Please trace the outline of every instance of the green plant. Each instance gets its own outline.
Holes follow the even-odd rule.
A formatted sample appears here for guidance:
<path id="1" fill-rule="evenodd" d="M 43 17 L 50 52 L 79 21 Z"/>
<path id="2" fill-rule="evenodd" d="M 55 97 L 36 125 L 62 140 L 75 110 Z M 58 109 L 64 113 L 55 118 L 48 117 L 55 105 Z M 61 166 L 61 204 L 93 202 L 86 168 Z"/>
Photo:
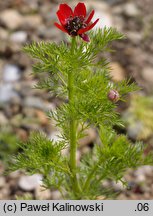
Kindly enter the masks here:
<path id="1" fill-rule="evenodd" d="M 18 143 L 19 141 L 19 139 L 8 126 L 4 126 L 6 127 L 0 127 L 0 160 L 1 160 L 5 163 L 7 164 L 10 159 L 11 155 L 17 153 L 18 149 L 17 141 Z"/>
<path id="2" fill-rule="evenodd" d="M 39 132 L 34 132 L 29 139 L 29 142 L 19 145 L 24 151 L 15 158 L 14 169 L 24 169 L 31 173 L 41 173 L 43 177 L 44 186 L 48 188 L 55 188 L 59 190 L 63 198 L 76 199 L 96 199 L 96 197 L 104 193 L 101 185 L 102 181 L 109 178 L 117 182 L 120 181 L 124 184 L 122 178 L 127 168 L 135 168 L 141 165 L 152 163 L 152 158 L 148 156 L 147 158 L 143 158 L 143 147 L 142 143 L 133 144 L 129 142 L 126 136 L 117 134 L 113 128 L 117 125 L 122 125 L 119 115 L 116 110 L 118 99 L 123 100 L 125 95 L 130 92 L 139 89 L 136 85 L 126 80 L 116 83 L 111 82 L 109 63 L 102 54 L 111 51 L 110 46 L 110 42 L 122 39 L 123 35 L 119 33 L 113 28 L 105 28 L 90 32 L 90 43 L 86 35 L 80 31 L 81 38 L 77 37 L 79 31 L 74 33 L 67 32 L 71 37 L 71 43 L 62 42 L 58 44 L 50 42 L 45 42 L 33 43 L 25 47 L 24 51 L 39 61 L 34 66 L 34 73 L 42 74 L 41 79 L 36 88 L 47 89 L 56 96 L 60 96 L 64 98 L 66 102 L 61 105 L 57 110 L 49 113 L 49 117 L 54 119 L 57 125 L 61 130 L 60 142 L 51 140 L 45 135 Z M 95 144 L 90 153 L 83 155 L 78 166 L 76 160 L 76 152 L 80 138 L 86 135 L 85 130 L 91 126 L 95 127 L 99 135 L 100 140 L 100 144 Z M 69 149 L 69 154 L 65 156 L 62 151 L 67 148 Z M 62 21 L 62 26 L 63 31 L 67 30 Z M 72 14 L 69 20 L 64 18 L 64 20 L 72 21 Z M 70 15 L 72 12 L 68 8 Z"/>

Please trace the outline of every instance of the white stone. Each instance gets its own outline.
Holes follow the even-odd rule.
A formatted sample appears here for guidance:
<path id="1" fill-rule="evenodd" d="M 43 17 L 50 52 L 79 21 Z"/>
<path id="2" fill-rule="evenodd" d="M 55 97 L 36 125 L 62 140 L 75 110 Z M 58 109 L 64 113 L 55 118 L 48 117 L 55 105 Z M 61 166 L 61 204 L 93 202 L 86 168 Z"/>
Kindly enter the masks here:
<path id="1" fill-rule="evenodd" d="M 8 28 L 12 30 L 14 30 L 18 28 L 22 25 L 23 19 L 22 15 L 17 12 L 17 10 L 12 9 L 8 9 L 3 11 L 2 11 L 0 15 L 0 19 L 3 24 Z"/>
<path id="2" fill-rule="evenodd" d="M 40 186 L 37 187 L 35 193 L 36 199 L 42 200 L 46 200 L 51 199 L 51 191 L 48 189 L 47 189 L 40 185 Z"/>
<path id="3" fill-rule="evenodd" d="M 59 191 L 55 190 L 57 191 L 52 191 L 51 195 L 52 193 L 52 199 L 55 200 L 60 200 L 61 199 L 61 195 Z"/>
<path id="4" fill-rule="evenodd" d="M 23 31 L 19 31 L 12 33 L 10 37 L 10 40 L 14 42 L 21 43 L 25 43 L 27 39 L 27 33 Z"/>
<path id="5" fill-rule="evenodd" d="M 84 3 L 86 4 L 88 9 L 91 9 L 89 10 L 90 12 L 93 8 L 95 11 L 95 12 L 94 16 L 92 20 L 93 22 L 97 19 L 99 18 L 99 20 L 95 27 L 94 28 L 94 29 L 99 28 L 103 28 L 105 26 L 110 27 L 114 25 L 113 20 L 111 7 L 105 2 L 101 1 L 89 1 L 89 0 Z"/>
<path id="6" fill-rule="evenodd" d="M 142 76 L 146 82 L 153 83 L 153 67 L 145 67 L 142 72 Z"/>
<path id="7" fill-rule="evenodd" d="M 24 26 L 30 28 L 28 27 L 32 28 L 36 28 L 42 24 L 42 17 L 38 15 L 28 15 L 24 17 L 24 21 L 23 24 Z"/>
<path id="8" fill-rule="evenodd" d="M 8 83 L 5 84 L 0 86 L 0 103 L 2 103 L 7 102 L 13 98 L 18 97 L 18 95 L 13 89 L 13 88 L 12 84 Z"/>
<path id="9" fill-rule="evenodd" d="M 123 190 L 124 189 L 123 185 L 121 181 L 116 182 L 118 183 L 114 182 L 112 182 L 113 187 L 117 190 Z"/>
<path id="10" fill-rule="evenodd" d="M 38 174 L 35 174 L 31 176 L 21 176 L 21 178 L 19 180 L 18 184 L 20 188 L 26 191 L 31 191 L 35 189 L 41 184 L 42 184 L 42 175 Z"/>
<path id="11" fill-rule="evenodd" d="M 129 2 L 124 5 L 124 10 L 125 14 L 129 16 L 129 17 L 133 17 L 138 16 L 140 11 L 139 10 L 137 6 L 135 6 L 137 5 L 132 2 Z"/>
<path id="12" fill-rule="evenodd" d="M 95 27 L 93 28 L 95 29 L 99 28 L 103 29 L 105 26 L 108 27 L 112 27 L 114 26 L 113 22 L 112 17 L 109 13 L 108 14 L 106 10 L 106 12 L 104 11 L 102 12 L 97 10 L 95 13 L 94 17 L 94 21 L 95 20 L 99 18 L 99 20 Z"/>
<path id="13" fill-rule="evenodd" d="M 14 82 L 20 79 L 21 75 L 20 73 L 20 69 L 15 65 L 11 64 L 8 64 L 4 66 L 3 71 L 3 78 L 4 82 Z"/>

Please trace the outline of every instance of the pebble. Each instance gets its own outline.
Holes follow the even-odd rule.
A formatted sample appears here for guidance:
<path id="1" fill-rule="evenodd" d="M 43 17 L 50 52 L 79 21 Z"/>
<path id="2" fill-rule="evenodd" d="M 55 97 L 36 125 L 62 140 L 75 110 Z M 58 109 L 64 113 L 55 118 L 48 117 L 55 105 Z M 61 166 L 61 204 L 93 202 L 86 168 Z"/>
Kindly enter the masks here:
<path id="1" fill-rule="evenodd" d="M 4 114 L 2 113 L 4 112 L 0 112 L 0 126 L 2 126 L 3 124 L 3 126 L 8 124 L 8 120 Z"/>
<path id="2" fill-rule="evenodd" d="M 8 32 L 3 28 L 0 27 L 0 39 L 3 40 L 7 40 L 8 36 Z"/>
<path id="3" fill-rule="evenodd" d="M 117 62 L 114 62 L 110 63 L 110 65 L 111 69 L 110 74 L 113 80 L 118 82 L 119 81 L 123 81 L 121 80 L 125 79 L 125 73 L 126 75 L 124 68 Z"/>
<path id="4" fill-rule="evenodd" d="M 153 171 L 153 166 L 147 165 L 145 166 L 139 167 L 135 172 L 135 176 L 144 175 L 144 176 L 147 175 L 152 175 Z"/>
<path id="5" fill-rule="evenodd" d="M 0 86 L 0 103 L 3 103 L 1 104 L 8 102 L 12 99 L 14 98 L 18 98 L 19 97 L 17 93 L 17 92 L 14 91 L 13 88 L 12 84 L 8 83 L 5 84 Z"/>
<path id="6" fill-rule="evenodd" d="M 44 111 L 39 110 L 35 110 L 35 113 L 38 118 L 41 125 L 44 126 L 48 124 L 49 124 L 49 120 Z"/>
<path id="7" fill-rule="evenodd" d="M 19 187 L 23 190 L 27 191 L 31 191 L 37 188 L 40 184 L 42 180 L 42 176 L 38 174 L 35 174 L 31 176 L 21 176 L 18 183 Z"/>
<path id="8" fill-rule="evenodd" d="M 9 178 L 12 179 L 18 179 L 21 174 L 22 173 L 18 170 L 14 171 L 10 173 L 9 174 Z"/>
<path id="9" fill-rule="evenodd" d="M 30 97 L 26 97 L 24 101 L 24 106 L 36 108 L 44 110 L 46 109 L 46 107 L 42 99 L 38 97 L 32 96 L 28 96 Z"/>
<path id="10" fill-rule="evenodd" d="M 25 43 L 27 40 L 28 35 L 27 34 L 25 31 L 19 31 L 12 33 L 10 37 L 10 40 L 17 43 Z"/>
<path id="11" fill-rule="evenodd" d="M 124 189 L 122 182 L 120 182 L 120 181 L 116 183 L 116 182 L 113 181 L 112 184 L 113 188 L 117 191 L 125 190 Z"/>
<path id="12" fill-rule="evenodd" d="M 23 18 L 21 14 L 16 10 L 12 9 L 9 9 L 2 11 L 0 15 L 0 20 L 8 29 L 13 30 L 17 29 L 22 26 Z"/>
<path id="13" fill-rule="evenodd" d="M 144 128 L 143 123 L 139 121 L 136 121 L 128 125 L 127 130 L 128 135 L 131 139 L 135 140 L 139 138 L 140 138 L 140 136 Z"/>
<path id="14" fill-rule="evenodd" d="M 6 186 L 0 190 L 0 200 L 6 200 L 10 199 L 9 194 L 9 190 L 8 185 Z"/>
<path id="15" fill-rule="evenodd" d="M 60 200 L 61 199 L 61 195 L 59 191 L 55 190 L 57 191 L 52 191 L 51 193 L 53 201 L 54 200 Z"/>
<path id="16" fill-rule="evenodd" d="M 26 28 L 30 29 L 29 28 L 35 29 L 40 25 L 41 25 L 43 21 L 42 22 L 42 17 L 39 15 L 28 15 L 24 17 L 23 24 L 23 28 L 28 29 Z"/>
<path id="17" fill-rule="evenodd" d="M 0 176 L 0 188 L 3 188 L 4 187 L 6 182 L 5 183 L 5 178 L 2 176 Z"/>
<path id="18" fill-rule="evenodd" d="M 87 7 L 89 8 L 93 8 L 95 9 L 94 20 L 98 19 L 98 18 L 100 19 L 94 28 L 94 29 L 98 28 L 102 28 L 106 26 L 109 27 L 110 27 L 114 25 L 113 20 L 111 8 L 108 4 L 102 1 L 98 2 L 100 1 L 94 1 L 94 4 L 93 1 L 88 1 L 87 3 Z"/>
<path id="19" fill-rule="evenodd" d="M 13 82 L 18 81 L 21 77 L 21 73 L 19 72 L 21 72 L 19 68 L 15 65 L 11 64 L 6 64 L 3 69 L 3 78 L 4 82 Z"/>
<path id="20" fill-rule="evenodd" d="M 43 187 L 44 186 L 39 185 L 36 189 L 35 191 L 35 195 L 36 199 L 43 200 L 50 200 L 51 198 L 51 191 L 50 190 Z"/>
<path id="21" fill-rule="evenodd" d="M 136 45 L 140 44 L 141 38 L 142 40 L 142 34 L 141 36 L 140 32 L 129 31 L 127 34 L 127 38 L 130 39 L 133 44 Z"/>
<path id="22" fill-rule="evenodd" d="M 145 67 L 142 72 L 142 76 L 145 81 L 150 84 L 153 84 L 153 67 Z"/>
<path id="23" fill-rule="evenodd" d="M 95 20 L 99 18 L 100 19 L 94 28 L 95 29 L 99 28 L 103 29 L 105 26 L 110 27 L 114 26 L 113 19 L 110 13 L 103 11 L 104 12 L 97 11 L 96 12 L 95 17 L 94 15 Z"/>
<path id="24" fill-rule="evenodd" d="M 79 140 L 79 142 L 80 148 L 81 148 L 92 143 L 96 140 L 97 136 L 97 135 L 96 131 L 92 128 L 88 128 L 90 129 L 87 129 L 83 132 L 87 135 L 85 136 Z"/>
<path id="25" fill-rule="evenodd" d="M 138 8 L 135 3 L 131 2 L 127 2 L 129 3 L 124 4 L 124 12 L 127 16 L 131 17 L 135 17 L 139 15 L 140 12 Z"/>

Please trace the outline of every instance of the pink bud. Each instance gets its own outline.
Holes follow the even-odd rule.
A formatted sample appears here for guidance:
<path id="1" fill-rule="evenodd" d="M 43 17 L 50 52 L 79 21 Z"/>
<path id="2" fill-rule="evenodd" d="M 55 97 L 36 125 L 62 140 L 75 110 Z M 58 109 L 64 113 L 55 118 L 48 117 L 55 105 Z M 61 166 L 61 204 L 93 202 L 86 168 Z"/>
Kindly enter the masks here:
<path id="1" fill-rule="evenodd" d="M 107 95 L 108 99 L 113 102 L 117 102 L 118 101 L 120 96 L 119 95 L 118 91 L 114 90 L 110 90 Z"/>

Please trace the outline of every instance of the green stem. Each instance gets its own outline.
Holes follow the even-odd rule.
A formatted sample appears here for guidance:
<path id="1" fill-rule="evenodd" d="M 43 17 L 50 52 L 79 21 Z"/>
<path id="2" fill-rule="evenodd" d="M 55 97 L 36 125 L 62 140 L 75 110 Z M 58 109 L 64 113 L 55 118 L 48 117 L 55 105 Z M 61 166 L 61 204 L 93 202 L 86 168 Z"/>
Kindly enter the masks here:
<path id="1" fill-rule="evenodd" d="M 79 186 L 76 173 L 77 167 L 76 159 L 77 143 L 76 133 L 77 127 L 77 122 L 75 120 L 74 114 L 73 114 L 74 96 L 74 85 L 73 68 L 72 71 L 69 71 L 68 76 L 68 91 L 69 103 L 72 110 L 71 109 L 70 127 L 69 131 L 70 135 L 70 168 L 72 175 L 72 179 L 71 177 L 73 190 L 75 194 L 78 194 L 79 190 Z M 72 55 L 74 54 L 75 44 L 75 37 L 72 38 L 71 51 Z"/>
<path id="2" fill-rule="evenodd" d="M 88 189 L 90 185 L 91 179 L 94 174 L 98 168 L 99 164 L 99 163 L 95 165 L 89 174 L 86 181 L 85 182 L 84 187 L 83 185 L 83 190 L 88 190 Z"/>

